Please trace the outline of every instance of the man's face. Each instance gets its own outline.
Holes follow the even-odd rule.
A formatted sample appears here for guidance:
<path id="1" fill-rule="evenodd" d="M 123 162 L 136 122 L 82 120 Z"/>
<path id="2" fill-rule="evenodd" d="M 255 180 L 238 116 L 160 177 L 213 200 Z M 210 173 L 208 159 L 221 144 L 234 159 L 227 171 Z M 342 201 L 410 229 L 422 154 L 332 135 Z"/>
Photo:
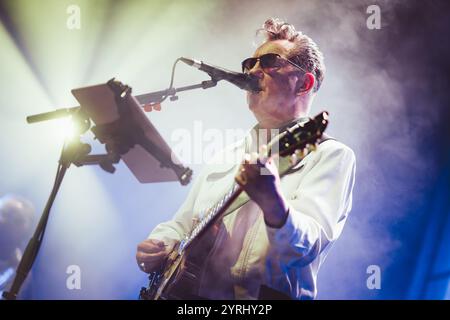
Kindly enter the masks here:
<path id="1" fill-rule="evenodd" d="M 260 123 L 280 123 L 288 121 L 296 117 L 296 103 L 299 98 L 296 92 L 297 82 L 302 80 L 299 74 L 298 69 L 287 63 L 280 68 L 262 70 L 259 60 L 249 72 L 259 78 L 262 91 L 258 93 L 247 93 L 247 99 L 250 110 L 255 114 L 255 116 Z M 256 50 L 253 57 L 259 57 L 268 53 L 275 53 L 285 58 L 289 57 L 289 51 L 293 48 L 294 44 L 286 40 L 276 40 L 265 43 Z"/>

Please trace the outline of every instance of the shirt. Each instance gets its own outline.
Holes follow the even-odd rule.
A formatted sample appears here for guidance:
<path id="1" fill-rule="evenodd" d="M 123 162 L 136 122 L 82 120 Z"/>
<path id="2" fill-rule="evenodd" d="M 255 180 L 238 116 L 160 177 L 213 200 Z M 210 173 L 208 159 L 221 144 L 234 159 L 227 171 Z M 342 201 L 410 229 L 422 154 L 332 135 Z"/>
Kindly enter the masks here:
<path id="1" fill-rule="evenodd" d="M 350 148 L 335 140 L 328 140 L 321 143 L 316 150 L 307 155 L 290 173 L 281 179 L 281 188 L 289 208 L 286 223 L 280 228 L 272 228 L 265 224 L 262 211 L 254 201 L 247 201 L 245 191 L 236 201 L 236 208 L 224 217 L 217 238 L 204 266 L 204 271 L 200 281 L 200 296 L 211 299 L 257 299 L 261 284 L 275 289 L 295 299 L 315 299 L 317 292 L 317 273 L 333 242 L 340 236 L 352 204 L 352 193 L 355 177 L 355 155 Z M 217 203 L 232 186 L 239 166 L 248 147 L 252 143 L 250 134 L 245 138 L 229 146 L 219 153 L 215 160 L 207 165 L 196 179 L 186 199 L 172 220 L 159 224 L 151 233 L 148 238 L 161 240 L 167 243 L 179 241 L 189 234 L 195 222 L 202 218 L 201 212 Z M 224 161 L 224 159 L 240 159 L 240 161 Z"/>

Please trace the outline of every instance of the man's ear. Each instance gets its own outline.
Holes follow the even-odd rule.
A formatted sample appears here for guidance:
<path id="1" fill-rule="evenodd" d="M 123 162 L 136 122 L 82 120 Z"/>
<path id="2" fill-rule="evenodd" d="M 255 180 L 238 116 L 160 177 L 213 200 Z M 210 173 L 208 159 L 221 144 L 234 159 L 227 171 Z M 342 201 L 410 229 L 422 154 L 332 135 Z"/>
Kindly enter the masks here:
<path id="1" fill-rule="evenodd" d="M 303 76 L 298 78 L 297 86 L 296 89 L 296 93 L 297 95 L 301 95 L 307 93 L 313 89 L 315 84 L 315 78 L 313 74 L 311 73 L 305 73 Z"/>

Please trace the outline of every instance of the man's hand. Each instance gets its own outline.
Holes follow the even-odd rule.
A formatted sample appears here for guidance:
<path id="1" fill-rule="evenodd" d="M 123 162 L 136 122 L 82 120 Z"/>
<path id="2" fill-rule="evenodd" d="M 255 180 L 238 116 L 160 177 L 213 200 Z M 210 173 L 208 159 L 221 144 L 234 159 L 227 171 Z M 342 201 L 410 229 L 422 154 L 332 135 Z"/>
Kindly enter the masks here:
<path id="1" fill-rule="evenodd" d="M 170 252 L 172 246 L 163 242 L 159 240 L 153 239 L 147 239 L 140 243 L 137 248 L 136 259 L 139 266 L 142 271 L 149 273 L 157 270 Z"/>
<path id="2" fill-rule="evenodd" d="M 238 174 L 235 179 L 238 183 L 248 195 L 263 211 L 266 224 L 272 227 L 282 227 L 286 221 L 288 208 L 285 200 L 281 192 L 280 179 L 277 168 L 273 159 L 262 158 L 258 158 L 256 153 L 251 156 L 247 156 L 241 166 Z"/>

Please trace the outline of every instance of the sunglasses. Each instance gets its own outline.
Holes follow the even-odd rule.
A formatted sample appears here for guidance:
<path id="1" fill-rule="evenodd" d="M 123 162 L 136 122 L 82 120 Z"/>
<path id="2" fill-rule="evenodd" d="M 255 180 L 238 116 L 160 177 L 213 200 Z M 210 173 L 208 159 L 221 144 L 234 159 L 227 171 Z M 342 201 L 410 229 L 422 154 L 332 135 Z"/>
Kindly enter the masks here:
<path id="1" fill-rule="evenodd" d="M 245 59 L 242 63 L 242 73 L 248 73 L 256 64 L 259 60 L 261 68 L 266 72 L 271 71 L 274 69 L 278 69 L 282 67 L 287 63 L 306 73 L 306 71 L 301 67 L 288 59 L 282 57 L 278 54 L 274 53 L 268 53 L 258 57 L 253 57 Z"/>

